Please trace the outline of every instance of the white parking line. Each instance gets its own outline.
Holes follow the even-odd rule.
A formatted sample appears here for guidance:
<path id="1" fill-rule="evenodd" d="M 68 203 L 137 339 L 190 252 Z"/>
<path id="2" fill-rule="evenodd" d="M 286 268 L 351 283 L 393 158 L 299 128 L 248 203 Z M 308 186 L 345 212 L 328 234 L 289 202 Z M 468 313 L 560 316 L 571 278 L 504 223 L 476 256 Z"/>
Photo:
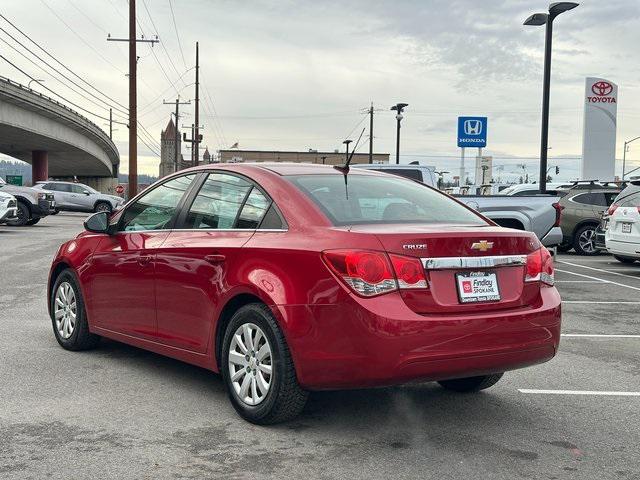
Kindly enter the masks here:
<path id="1" fill-rule="evenodd" d="M 570 262 L 562 261 L 556 261 L 559 263 L 576 267 L 592 270 L 600 272 L 607 273 L 611 275 L 616 275 L 634 279 L 636 280 L 640 280 L 640 276 L 634 276 L 608 270 L 582 265 Z"/>
<path id="2" fill-rule="evenodd" d="M 576 337 L 597 338 L 640 338 L 640 335 L 630 334 L 561 334 L 561 337 Z"/>
<path id="3" fill-rule="evenodd" d="M 640 396 L 640 392 L 609 391 L 592 391 L 570 390 L 555 390 L 533 389 L 518 389 L 519 392 L 527 394 L 540 394 L 563 395 L 585 395 L 608 396 Z"/>
<path id="4" fill-rule="evenodd" d="M 555 270 L 562 273 L 567 273 L 573 275 L 586 278 L 593 280 L 598 280 L 607 283 L 627 288 L 635 290 L 640 291 L 640 287 L 636 287 L 602 279 L 600 278 L 569 271 L 557 269 Z M 613 274 L 615 272 L 609 272 Z M 591 268 L 589 267 L 583 267 L 586 268 Z M 599 270 L 598 268 L 594 270 Z M 635 276 L 631 278 L 636 278 Z M 618 274 L 621 275 L 623 274 Z"/>
<path id="5" fill-rule="evenodd" d="M 604 283 L 610 283 L 605 281 L 600 280 L 555 280 L 555 283 Z"/>
<path id="6" fill-rule="evenodd" d="M 563 300 L 562 303 L 565 304 L 611 304 L 636 305 L 640 305 L 640 301 L 578 301 L 580 300 L 573 301 L 567 300 Z"/>

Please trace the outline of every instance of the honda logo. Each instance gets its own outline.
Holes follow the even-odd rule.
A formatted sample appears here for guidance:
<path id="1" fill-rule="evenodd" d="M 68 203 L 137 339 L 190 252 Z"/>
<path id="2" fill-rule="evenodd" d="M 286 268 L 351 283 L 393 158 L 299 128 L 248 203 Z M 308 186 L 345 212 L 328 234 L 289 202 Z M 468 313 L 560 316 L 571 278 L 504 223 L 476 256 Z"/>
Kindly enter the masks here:
<path id="1" fill-rule="evenodd" d="M 473 119 L 469 119 L 464 121 L 464 134 L 469 135 L 477 136 L 482 134 L 482 121 Z"/>
<path id="2" fill-rule="evenodd" d="M 598 96 L 606 96 L 610 94 L 613 90 L 613 86 L 609 82 L 603 81 L 598 81 L 592 85 L 591 89 L 594 94 Z"/>

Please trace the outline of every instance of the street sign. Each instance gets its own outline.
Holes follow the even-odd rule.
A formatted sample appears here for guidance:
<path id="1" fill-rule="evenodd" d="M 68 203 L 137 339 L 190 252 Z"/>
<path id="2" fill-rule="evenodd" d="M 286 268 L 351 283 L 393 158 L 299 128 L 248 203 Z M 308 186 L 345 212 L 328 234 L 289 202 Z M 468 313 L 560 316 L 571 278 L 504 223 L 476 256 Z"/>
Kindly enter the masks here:
<path id="1" fill-rule="evenodd" d="M 487 141 L 487 117 L 458 117 L 458 128 L 457 143 L 458 147 L 486 147 Z"/>
<path id="2" fill-rule="evenodd" d="M 125 189 L 123 185 L 117 185 L 115 189 L 116 193 L 120 195 L 124 193 Z"/>
<path id="3" fill-rule="evenodd" d="M 7 184 L 18 186 L 22 186 L 23 184 L 23 176 L 21 175 L 6 175 L 6 180 Z"/>

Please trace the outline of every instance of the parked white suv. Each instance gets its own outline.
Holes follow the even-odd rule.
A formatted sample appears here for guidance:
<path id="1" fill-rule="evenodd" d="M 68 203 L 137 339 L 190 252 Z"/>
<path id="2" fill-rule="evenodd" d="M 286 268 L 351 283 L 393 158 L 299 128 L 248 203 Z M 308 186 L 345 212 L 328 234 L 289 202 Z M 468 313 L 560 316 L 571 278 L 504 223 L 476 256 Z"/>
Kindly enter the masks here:
<path id="1" fill-rule="evenodd" d="M 393 174 L 419 181 L 433 187 L 437 187 L 437 180 L 434 167 L 421 165 L 409 164 L 352 164 L 351 167 L 378 171 Z"/>
<path id="2" fill-rule="evenodd" d="M 605 243 L 607 251 L 614 255 L 617 260 L 624 263 L 632 263 L 640 259 L 640 181 L 632 181 L 615 199 L 608 211 L 608 220 L 605 235 Z"/>
<path id="3" fill-rule="evenodd" d="M 105 211 L 110 212 L 121 206 L 125 202 L 122 198 L 114 195 L 104 194 L 84 184 L 71 182 L 50 180 L 46 181 L 37 182 L 34 188 L 44 191 L 51 192 L 55 198 L 57 210 L 64 211 L 97 212 Z"/>
<path id="4" fill-rule="evenodd" d="M 6 223 L 8 221 L 14 219 L 17 215 L 17 201 L 14 196 L 0 191 L 0 224 Z"/>

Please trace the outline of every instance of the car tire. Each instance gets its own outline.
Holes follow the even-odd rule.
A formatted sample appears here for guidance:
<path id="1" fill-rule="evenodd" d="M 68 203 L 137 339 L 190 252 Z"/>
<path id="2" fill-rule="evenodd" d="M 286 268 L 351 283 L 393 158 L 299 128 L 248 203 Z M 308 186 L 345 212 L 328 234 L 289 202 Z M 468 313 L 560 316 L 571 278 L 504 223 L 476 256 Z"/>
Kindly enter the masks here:
<path id="1" fill-rule="evenodd" d="M 78 351 L 91 349 L 96 347 L 100 340 L 100 336 L 90 333 L 82 293 L 75 274 L 71 269 L 65 269 L 57 278 L 51 291 L 50 302 L 50 315 L 55 337 L 59 344 L 67 350 Z"/>
<path id="2" fill-rule="evenodd" d="M 7 220 L 7 225 L 12 226 L 23 226 L 28 225 L 29 220 L 31 215 L 29 207 L 23 201 L 17 201 L 17 217 L 8 221 Z"/>
<path id="3" fill-rule="evenodd" d="M 502 377 L 504 373 L 499 373 L 495 374 L 457 379 L 443 380 L 438 382 L 444 389 L 460 392 L 475 392 L 489 388 L 498 382 Z"/>
<path id="4" fill-rule="evenodd" d="M 558 251 L 564 253 L 565 253 L 572 249 L 572 245 L 568 242 L 563 241 L 562 243 L 557 246 Z"/>
<path id="5" fill-rule="evenodd" d="M 112 207 L 110 203 L 102 201 L 98 202 L 97 202 L 94 208 L 94 212 L 104 212 L 111 213 L 112 211 Z"/>
<path id="6" fill-rule="evenodd" d="M 37 224 L 40 220 L 40 218 L 33 218 L 25 223 L 27 224 L 25 225 L 31 226 Z"/>
<path id="7" fill-rule="evenodd" d="M 51 215 L 56 215 L 60 213 L 60 210 L 57 209 L 55 210 L 54 211 L 49 214 Z"/>
<path id="8" fill-rule="evenodd" d="M 223 339 L 220 369 L 226 385 L 229 398 L 233 406 L 240 416 L 251 423 L 262 425 L 280 423 L 296 417 L 303 409 L 309 393 L 302 389 L 298 383 L 292 357 L 283 334 L 279 327 L 273 314 L 266 305 L 254 303 L 242 307 L 233 315 L 226 328 Z"/>
<path id="9" fill-rule="evenodd" d="M 627 264 L 631 264 L 635 263 L 636 259 L 631 257 L 626 257 L 617 255 L 613 255 L 616 260 L 622 263 Z"/>
<path id="10" fill-rule="evenodd" d="M 596 225 L 586 225 L 579 228 L 575 233 L 573 241 L 573 248 L 577 254 L 585 256 L 591 256 L 599 254 L 599 250 L 595 247 Z"/>

